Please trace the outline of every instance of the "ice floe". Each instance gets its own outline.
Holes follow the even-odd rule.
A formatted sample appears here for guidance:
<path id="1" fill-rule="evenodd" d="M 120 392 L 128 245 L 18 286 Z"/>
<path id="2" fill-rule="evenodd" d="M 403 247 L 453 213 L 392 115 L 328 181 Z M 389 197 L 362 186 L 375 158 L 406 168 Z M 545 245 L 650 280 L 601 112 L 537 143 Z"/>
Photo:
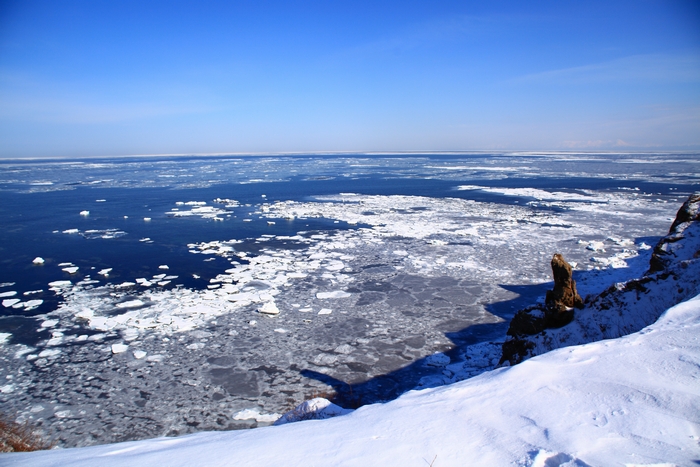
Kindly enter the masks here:
<path id="1" fill-rule="evenodd" d="M 258 310 L 260 313 L 265 314 L 272 315 L 276 315 L 280 313 L 279 309 L 273 301 L 269 301 L 271 302 L 265 302 Z"/>
<path id="2" fill-rule="evenodd" d="M 129 348 L 129 345 L 125 344 L 112 344 L 111 346 L 111 350 L 113 354 L 118 354 L 126 352 Z"/>
<path id="3" fill-rule="evenodd" d="M 182 404 L 176 420 L 165 424 L 181 433 L 216 425 L 217 404 L 231 408 L 225 423 L 257 399 L 265 413 L 286 411 L 290 406 L 284 391 L 292 392 L 295 404 L 319 391 L 330 390 L 323 382 L 300 377 L 298 369 L 309 369 L 355 385 L 392 373 L 416 361 L 427 374 L 407 387 L 428 387 L 456 381 L 492 368 L 497 363 L 496 346 L 488 342 L 458 349 L 452 360 L 444 353 L 455 345 L 446 335 L 471 327 L 496 327 L 508 318 L 508 307 L 518 294 L 507 289 L 526 290 L 550 280 L 547 264 L 552 251 L 563 251 L 582 271 L 591 270 L 587 278 L 624 273 L 624 267 L 614 271 L 615 265 L 633 267 L 644 244 L 634 245 L 634 239 L 656 235 L 667 228 L 668 209 L 647 198 L 579 191 L 572 193 L 509 192 L 503 195 L 533 198 L 533 203 L 516 206 L 454 198 L 434 198 L 419 196 L 373 196 L 349 193 L 319 196 L 301 201 L 273 201 L 272 195 L 242 212 L 240 203 L 224 198 L 213 199 L 219 218 L 237 208 L 238 220 L 260 223 L 267 234 L 244 240 L 224 238 L 186 245 L 191 253 L 218 260 L 207 267 L 227 263 L 217 274 L 176 268 L 182 276 L 203 277 L 200 291 L 172 284 L 165 274 L 124 276 L 124 269 L 115 263 L 121 283 L 54 281 L 49 284 L 60 304 L 45 316 L 56 323 L 43 329 L 64 333 L 44 337 L 22 357 L 22 362 L 63 375 L 52 357 L 74 358 L 96 375 L 123 373 L 113 382 L 129 389 L 129 406 L 141 398 L 157 420 L 170 420 L 164 405 L 143 397 L 134 388 L 149 393 L 149 383 L 159 378 L 189 389 L 166 393 L 168 400 Z M 273 235 L 285 224 L 279 219 L 292 219 L 300 223 L 312 218 L 344 222 L 352 228 Z M 178 204 L 170 212 L 205 218 L 215 212 L 203 200 L 197 204 Z M 143 407 L 115 409 L 109 420 L 124 428 L 123 414 L 143 413 Z M 586 279 L 580 282 L 581 293 L 593 291 L 599 282 Z M 590 242 L 602 242 L 605 252 L 585 249 Z M 231 363 L 226 357 L 244 354 L 249 361 Z M 278 310 L 267 318 L 256 313 L 263 309 Z M 99 432 L 100 443 L 118 434 Z M 537 208 L 554 202 L 562 211 Z M 131 346 L 115 356 L 113 346 Z M 128 371 L 145 377 L 140 379 L 121 376 Z M 637 225 L 641 212 L 648 225 Z M 106 278 L 111 267 L 97 272 Z M 210 332 L 214 336 L 202 337 L 197 332 Z M 263 224 L 277 221 L 275 228 Z M 39 355 L 57 349 L 60 353 Z M 310 383 L 314 389 L 299 389 Z M 247 394 L 233 397 L 237 390 Z"/>
<path id="4" fill-rule="evenodd" d="M 192 201 L 188 202 L 177 202 L 177 206 L 187 206 L 191 208 L 188 210 L 180 210 L 180 208 L 175 208 L 168 212 L 166 212 L 166 215 L 172 217 L 187 217 L 194 216 L 206 219 L 224 220 L 218 215 L 224 215 L 228 213 L 227 209 L 222 209 L 212 206 L 208 206 L 206 202 L 199 202 Z M 217 199 L 215 202 L 223 201 L 219 204 L 226 204 L 226 207 L 234 207 L 238 205 L 224 202 L 233 200 L 225 200 Z"/>
<path id="5" fill-rule="evenodd" d="M 352 296 L 352 294 L 344 291 L 332 291 L 328 292 L 320 292 L 315 295 L 319 299 L 330 299 L 343 298 L 347 298 Z"/>
<path id="6" fill-rule="evenodd" d="M 245 409 L 234 414 L 233 419 L 236 420 L 244 420 L 251 419 L 255 420 L 259 422 L 265 422 L 270 423 L 274 422 L 280 418 L 280 414 L 274 413 L 270 413 L 268 414 L 259 412 L 259 409 Z"/>

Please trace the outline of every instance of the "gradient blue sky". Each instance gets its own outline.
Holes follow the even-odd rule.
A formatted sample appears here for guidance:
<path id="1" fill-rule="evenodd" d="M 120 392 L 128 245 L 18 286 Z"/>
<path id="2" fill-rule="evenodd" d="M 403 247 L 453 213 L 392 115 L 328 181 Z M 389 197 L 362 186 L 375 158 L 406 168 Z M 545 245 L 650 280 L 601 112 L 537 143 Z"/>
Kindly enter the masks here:
<path id="1" fill-rule="evenodd" d="M 0 157 L 78 156 L 135 154 L 336 151 L 519 150 L 700 150 L 700 1 L 404 1 L 190 1 L 0 1 Z"/>

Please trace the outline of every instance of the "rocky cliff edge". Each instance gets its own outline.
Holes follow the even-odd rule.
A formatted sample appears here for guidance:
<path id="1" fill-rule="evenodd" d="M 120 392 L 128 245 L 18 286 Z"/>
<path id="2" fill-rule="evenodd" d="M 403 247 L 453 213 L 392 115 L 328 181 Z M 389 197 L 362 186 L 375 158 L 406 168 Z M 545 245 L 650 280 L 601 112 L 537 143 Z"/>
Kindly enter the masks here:
<path id="1" fill-rule="evenodd" d="M 510 324 L 507 339 L 503 345 L 501 363 L 513 365 L 533 356 L 541 354 L 557 348 L 619 337 L 638 331 L 656 321 L 663 311 L 700 293 L 700 192 L 689 197 L 679 210 L 668 234 L 659 241 L 653 252 L 649 269 L 643 277 L 625 282 L 613 284 L 599 295 L 587 298 L 585 303 L 577 294 L 570 267 L 561 255 L 555 254 L 551 262 L 555 281 L 554 289 L 548 292 L 545 303 L 532 306 L 517 312 Z"/>

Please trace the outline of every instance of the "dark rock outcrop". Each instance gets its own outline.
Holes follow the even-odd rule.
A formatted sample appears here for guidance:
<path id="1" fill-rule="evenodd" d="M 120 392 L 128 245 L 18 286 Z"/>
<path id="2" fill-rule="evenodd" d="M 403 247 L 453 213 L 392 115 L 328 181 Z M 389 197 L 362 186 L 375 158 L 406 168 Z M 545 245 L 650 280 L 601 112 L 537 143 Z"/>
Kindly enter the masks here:
<path id="1" fill-rule="evenodd" d="M 660 241 L 655 248 L 650 261 L 650 268 L 646 274 L 648 275 L 657 272 L 666 270 L 673 261 L 676 256 L 674 253 L 674 243 L 684 238 L 683 233 L 687 224 L 691 222 L 696 222 L 700 220 L 700 193 L 696 193 L 689 197 L 679 210 L 667 236 Z"/>
<path id="2" fill-rule="evenodd" d="M 551 264 L 554 280 L 554 289 L 547 291 L 544 305 L 535 305 L 517 312 L 510 324 L 508 335 L 512 336 L 529 335 L 535 335 L 546 329 L 562 327 L 572 321 L 574 314 L 574 308 L 583 308 L 583 301 L 577 292 L 575 282 L 572 278 L 572 269 L 561 254 L 557 253 L 553 256 Z"/>
<path id="3" fill-rule="evenodd" d="M 545 322 L 548 327 L 560 327 L 569 323 L 573 318 L 573 308 L 583 308 L 583 301 L 577 292 L 575 282 L 572 278 L 572 271 L 571 267 L 565 260 L 562 254 L 556 253 L 551 260 L 551 264 L 554 281 L 554 286 L 553 290 L 547 292 L 545 302 Z"/>
<path id="4" fill-rule="evenodd" d="M 501 363 L 507 362 L 512 365 L 531 357 L 557 348 L 623 336 L 640 330 L 656 321 L 665 310 L 700 293 L 700 192 L 690 196 L 678 212 L 669 232 L 656 246 L 651 257 L 649 270 L 640 278 L 612 285 L 595 297 L 589 297 L 584 304 L 576 290 L 575 283 L 571 278 L 571 269 L 560 255 L 554 255 L 552 266 L 555 282 L 554 290 L 547 292 L 545 305 L 537 305 L 518 311 L 510 323 L 507 339 L 503 345 Z M 574 315 L 573 307 L 581 310 Z"/>

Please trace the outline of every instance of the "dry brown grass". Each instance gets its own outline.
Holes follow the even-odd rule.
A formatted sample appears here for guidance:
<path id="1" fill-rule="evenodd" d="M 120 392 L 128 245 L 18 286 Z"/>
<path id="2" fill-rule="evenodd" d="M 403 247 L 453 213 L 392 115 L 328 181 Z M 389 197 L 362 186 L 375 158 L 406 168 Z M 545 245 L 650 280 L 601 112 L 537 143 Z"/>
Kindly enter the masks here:
<path id="1" fill-rule="evenodd" d="M 18 423 L 6 416 L 0 413 L 0 452 L 24 452 L 49 449 L 54 446 L 42 439 L 28 423 Z"/>

